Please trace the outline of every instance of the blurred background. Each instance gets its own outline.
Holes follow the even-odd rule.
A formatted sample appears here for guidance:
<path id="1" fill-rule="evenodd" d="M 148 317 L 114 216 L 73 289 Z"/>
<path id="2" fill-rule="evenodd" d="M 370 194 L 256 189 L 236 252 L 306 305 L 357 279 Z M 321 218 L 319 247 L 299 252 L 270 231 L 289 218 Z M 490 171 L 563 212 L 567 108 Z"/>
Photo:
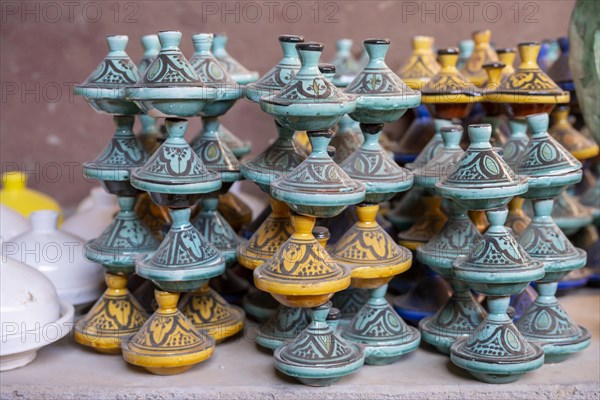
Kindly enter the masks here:
<path id="1" fill-rule="evenodd" d="M 177 29 L 183 32 L 182 51 L 189 56 L 193 51 L 191 35 L 198 32 L 228 33 L 228 52 L 247 67 L 263 74 L 282 57 L 276 37 L 285 33 L 303 35 L 307 40 L 323 42 L 326 46 L 322 62 L 334 57 L 336 40 L 345 37 L 354 40 L 354 53 L 358 58 L 362 50 L 362 40 L 369 37 L 386 37 L 393 41 L 387 59 L 389 66 L 396 71 L 410 53 L 410 38 L 417 34 L 435 36 L 437 48 L 457 45 L 460 40 L 470 38 L 473 31 L 485 28 L 492 30 L 492 41 L 496 47 L 516 46 L 520 41 L 536 41 L 566 36 L 570 15 L 576 1 L 370 1 L 364 0 L 340 1 L 60 1 L 4 1 L 0 3 L 0 76 L 2 84 L 0 111 L 0 158 L 3 172 L 19 169 L 30 173 L 28 186 L 50 194 L 66 207 L 74 206 L 97 184 L 83 179 L 81 163 L 95 158 L 112 135 L 114 128 L 111 116 L 97 114 L 80 98 L 72 95 L 73 87 L 92 72 L 107 52 L 105 34 L 124 34 L 130 37 L 127 52 L 136 63 L 142 56 L 141 35 L 168 29 Z M 272 118 L 261 112 L 256 104 L 241 99 L 223 119 L 224 124 L 238 136 L 253 142 L 253 155 L 261 151 L 275 135 Z M 197 118 L 191 122 L 188 137 L 196 136 L 201 126 Z M 245 184 L 249 189 L 257 191 L 252 184 Z"/>

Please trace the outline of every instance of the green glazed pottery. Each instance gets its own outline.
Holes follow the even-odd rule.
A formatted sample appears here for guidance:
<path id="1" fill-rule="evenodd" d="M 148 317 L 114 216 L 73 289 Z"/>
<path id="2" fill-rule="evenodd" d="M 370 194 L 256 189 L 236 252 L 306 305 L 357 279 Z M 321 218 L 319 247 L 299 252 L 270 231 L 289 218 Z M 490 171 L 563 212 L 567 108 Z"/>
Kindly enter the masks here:
<path id="1" fill-rule="evenodd" d="M 333 217 L 341 213 L 348 205 L 360 203 L 365 197 L 365 186 L 349 177 L 332 159 L 327 152 L 327 147 L 332 135 L 330 130 L 307 132 L 312 146 L 312 152 L 300 165 L 286 175 L 280 177 L 271 183 L 271 194 L 275 199 L 286 202 L 292 210 L 302 214 L 325 218 Z"/>
<path id="2" fill-rule="evenodd" d="M 280 304 L 275 311 L 263 325 L 261 325 L 257 334 L 256 341 L 260 346 L 269 349 L 274 350 L 280 347 L 287 341 L 295 339 L 310 323 L 310 314 L 309 310 L 303 308 L 289 307 Z"/>
<path id="3" fill-rule="evenodd" d="M 334 76 L 331 80 L 334 85 L 338 87 L 346 87 L 351 82 L 352 82 L 361 69 L 357 61 L 352 54 L 352 49 L 353 41 L 350 39 L 339 39 L 336 43 L 336 56 L 329 62 L 335 66 L 336 71 Z"/>
<path id="4" fill-rule="evenodd" d="M 509 123 L 511 134 L 503 146 L 503 154 L 502 156 L 511 169 L 515 170 L 518 166 L 519 159 L 524 153 L 528 143 L 529 139 L 527 135 L 527 124 L 524 120 L 510 119 Z"/>
<path id="5" fill-rule="evenodd" d="M 281 91 L 264 96 L 260 100 L 261 109 L 272 116 L 282 125 L 296 131 L 314 131 L 332 128 L 341 118 L 345 114 L 351 113 L 356 107 L 356 98 L 343 93 L 323 76 L 318 68 L 319 59 L 324 47 L 321 43 L 300 43 L 295 46 L 299 53 L 302 65 L 300 69 Z"/>
<path id="6" fill-rule="evenodd" d="M 160 146 L 159 139 L 162 136 L 156 119 L 142 113 L 139 117 L 142 127 L 138 135 L 139 139 L 147 153 L 151 154 Z M 144 49 L 144 54 L 138 65 L 139 72 L 143 75 L 146 71 L 148 67 L 156 57 L 160 51 L 161 47 L 159 39 L 156 34 L 142 35 L 141 42 Z"/>
<path id="7" fill-rule="evenodd" d="M 516 170 L 520 177 L 528 177 L 529 189 L 521 197 L 530 198 L 552 198 L 558 195 L 567 187 L 580 181 L 582 177 L 582 165 L 567 150 L 548 134 L 548 127 L 549 119 L 548 114 L 535 114 L 527 117 L 527 122 L 532 132 L 531 137 L 525 150 L 519 160 Z"/>
<path id="8" fill-rule="evenodd" d="M 334 161 L 340 164 L 349 156 L 359 149 L 364 141 L 363 134 L 360 129 L 359 123 L 355 121 L 348 115 L 344 115 L 340 120 L 337 126 L 333 137 L 330 143 L 335 149 Z"/>
<path id="9" fill-rule="evenodd" d="M 215 34 L 212 45 L 212 52 L 228 73 L 238 84 L 245 85 L 256 81 L 259 76 L 258 72 L 250 71 L 227 53 L 226 46 L 228 38 L 225 34 Z"/>
<path id="10" fill-rule="evenodd" d="M 143 57 L 138 64 L 138 69 L 140 74 L 144 74 L 153 61 L 159 53 L 161 49 L 161 45 L 157 34 L 150 34 L 142 36 L 141 41 L 142 45 L 144 49 Z"/>
<path id="11" fill-rule="evenodd" d="M 480 125 L 469 125 L 468 132 L 471 143 L 456 167 L 449 175 L 436 184 L 436 190 L 441 196 L 452 199 L 469 210 L 483 210 L 505 206 L 514 196 L 524 194 L 528 190 L 527 176 L 517 176 L 495 151 L 490 144 L 491 132 L 491 125 L 487 124 Z"/>
<path id="12" fill-rule="evenodd" d="M 424 206 L 420 199 L 424 192 L 422 188 L 414 185 L 410 190 L 405 193 L 402 197 L 384 217 L 392 224 L 394 228 L 400 231 L 407 230 L 417 221 L 419 216 L 424 212 Z"/>
<path id="13" fill-rule="evenodd" d="M 285 87 L 295 76 L 300 69 L 301 65 L 300 59 L 295 44 L 304 42 L 303 36 L 287 35 L 280 35 L 279 40 L 283 53 L 283 58 L 276 65 L 257 81 L 246 86 L 244 92 L 246 98 L 258 104 L 261 97 L 275 94 Z"/>
<path id="14" fill-rule="evenodd" d="M 350 287 L 335 294 L 332 299 L 333 306 L 339 310 L 341 314 L 341 318 L 339 322 L 339 327 L 346 327 L 356 314 L 363 306 L 369 298 L 369 293 L 367 289 L 362 289 Z"/>
<path id="15" fill-rule="evenodd" d="M 453 125 L 452 121 L 444 119 L 434 119 L 435 132 L 430 140 L 421 151 L 417 156 L 413 162 L 406 164 L 406 168 L 410 170 L 425 166 L 443 147 L 443 140 L 441 134 L 441 128 L 444 127 Z"/>
<path id="16" fill-rule="evenodd" d="M 239 138 L 226 128 L 225 126 L 221 125 L 219 128 L 219 136 L 222 141 L 227 145 L 238 159 L 250 153 L 252 149 L 252 145 L 250 141 L 244 141 Z"/>
<path id="17" fill-rule="evenodd" d="M 308 386 L 327 386 L 336 382 L 344 376 L 355 372 L 363 366 L 366 357 L 361 347 L 353 344 L 340 337 L 326 320 L 331 308 L 331 303 L 329 302 L 323 305 L 312 309 L 312 321 L 298 338 L 276 349 L 274 355 L 276 369 L 287 375 L 295 378 Z"/>
<path id="18" fill-rule="evenodd" d="M 179 44 L 181 40 L 181 32 L 175 31 L 163 31 L 158 34 L 162 48 L 141 79 L 135 84 L 128 86 L 125 91 L 126 98 L 135 102 L 143 112 L 152 117 L 191 117 L 196 115 L 208 104 L 209 100 L 215 100 L 218 93 L 215 89 L 204 85 L 195 70 L 179 49 Z"/>
<path id="19" fill-rule="evenodd" d="M 577 199 L 566 190 L 555 198 L 554 206 L 552 212 L 552 217 L 558 227 L 562 230 L 565 235 L 570 236 L 575 234 L 582 228 L 592 223 L 593 219 L 593 216 L 590 208 L 582 205 L 578 199 Z"/>
<path id="20" fill-rule="evenodd" d="M 193 148 L 194 151 L 207 169 L 220 174 L 222 183 L 231 183 L 241 179 L 240 166 L 240 162 L 228 146 L 220 139 L 219 134 L 220 121 L 218 117 L 202 117 L 203 127 L 199 140 L 197 140 Z"/>
<path id="21" fill-rule="evenodd" d="M 105 37 L 110 51 L 93 73 L 82 84 L 75 86 L 74 93 L 81 96 L 98 112 L 103 113 L 123 115 L 131 115 L 140 113 L 138 106 L 125 98 L 126 94 L 125 88 L 136 83 L 140 78 L 140 73 L 135 65 L 125 51 L 128 41 L 128 37 L 124 35 L 114 35 Z"/>

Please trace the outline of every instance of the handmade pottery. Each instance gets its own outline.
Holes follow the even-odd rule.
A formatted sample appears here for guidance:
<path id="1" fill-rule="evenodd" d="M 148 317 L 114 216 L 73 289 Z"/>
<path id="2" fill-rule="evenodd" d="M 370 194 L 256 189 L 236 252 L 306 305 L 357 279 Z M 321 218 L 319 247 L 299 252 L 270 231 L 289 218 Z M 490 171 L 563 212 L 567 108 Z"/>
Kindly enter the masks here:
<path id="1" fill-rule="evenodd" d="M 345 115 L 340 120 L 337 126 L 333 137 L 330 143 L 335 149 L 334 161 L 339 164 L 340 164 L 358 149 L 360 148 L 364 141 L 363 134 L 360 129 L 359 123 L 355 121 L 349 116 Z"/>
<path id="2" fill-rule="evenodd" d="M 91 190 L 90 194 L 93 202 L 91 206 L 86 210 L 77 212 L 65 220 L 61 227 L 64 231 L 80 237 L 86 240 L 90 240 L 97 237 L 109 226 L 118 210 L 117 201 L 116 197 L 106 192 L 104 189 L 98 187 Z"/>
<path id="3" fill-rule="evenodd" d="M 191 321 L 182 314 L 177 308 L 179 294 L 156 290 L 155 294 L 158 307 L 156 311 L 137 332 L 124 338 L 121 345 L 124 358 L 128 363 L 142 367 L 152 373 L 160 375 L 170 375 L 185 372 L 196 364 L 206 360 L 212 355 L 214 348 L 214 340 L 209 336 L 195 328 Z M 167 326 L 171 329 L 156 329 L 160 326 Z"/>
<path id="4" fill-rule="evenodd" d="M 142 126 L 140 132 L 138 133 L 138 137 L 144 149 L 148 154 L 152 154 L 160 145 L 159 141 L 161 138 L 160 128 L 156 119 L 142 113 L 139 117 Z M 141 36 L 141 41 L 144 52 L 142 58 L 138 64 L 138 69 L 140 74 L 144 74 L 152 62 L 156 57 L 160 51 L 161 47 L 159 37 L 155 34 Z"/>
<path id="5" fill-rule="evenodd" d="M 581 161 L 587 159 L 597 156 L 600 152 L 599 146 L 592 140 L 584 136 L 572 126 L 568 120 L 570 107 L 566 105 L 560 105 L 555 108 L 551 115 L 553 123 L 548 132 L 553 138 L 557 141 L 577 159 Z"/>
<path id="6" fill-rule="evenodd" d="M 459 338 L 468 337 L 482 321 L 485 315 L 483 308 L 475 300 L 466 283 L 457 279 L 452 279 L 453 295 L 443 307 L 439 309 L 435 315 L 421 320 L 419 326 L 423 340 L 437 348 L 442 353 L 449 354 L 451 345 Z M 452 278 L 452 263 L 458 256 L 466 256 L 481 237 L 480 233 L 470 220 L 465 210 L 457 204 L 450 202 L 450 214 L 448 220 L 440 232 L 436 235 L 426 244 L 416 249 L 417 259 L 448 279 Z"/>
<path id="7" fill-rule="evenodd" d="M 159 53 L 161 49 L 161 45 L 157 34 L 152 34 L 141 36 L 141 41 L 144 52 L 142 58 L 138 64 L 138 69 L 141 74 L 144 74 L 153 61 Z"/>
<path id="8" fill-rule="evenodd" d="M 336 43 L 336 56 L 329 62 L 334 65 L 336 70 L 335 75 L 331 80 L 334 85 L 340 87 L 346 87 L 349 83 L 353 81 L 356 76 L 360 71 L 360 67 L 357 61 L 352 54 L 352 49 L 353 41 L 350 39 L 339 39 Z"/>
<path id="9" fill-rule="evenodd" d="M 536 63 L 536 58 L 540 47 L 539 43 L 531 42 L 518 44 L 521 63 L 514 73 L 504 79 L 501 84 L 488 100 L 498 103 L 505 103 L 512 117 L 524 117 L 532 114 L 551 111 L 556 103 L 569 103 L 569 93 L 564 91 L 543 72 Z"/>
<path id="10" fill-rule="evenodd" d="M 442 127 L 452 126 L 453 125 L 452 121 L 444 119 L 433 119 L 435 133 L 418 155 L 413 162 L 406 165 L 409 170 L 413 170 L 425 166 L 436 154 L 442 150 L 443 146 L 443 141 L 441 133 Z"/>
<path id="11" fill-rule="evenodd" d="M 406 192 L 402 197 L 385 216 L 388 221 L 390 221 L 394 228 L 400 231 L 410 228 L 417 220 L 418 216 L 422 214 L 425 208 L 423 204 L 420 200 L 424 190 L 419 187 L 413 186 L 413 188 Z"/>
<path id="12" fill-rule="evenodd" d="M 569 91 L 573 97 L 575 94 L 575 86 L 569 63 L 569 39 L 566 37 L 562 37 L 557 40 L 557 42 L 560 49 L 560 54 L 557 60 L 552 65 L 548 71 L 548 76 L 564 90 Z M 577 101 L 576 96 L 575 98 L 571 98 L 571 101 Z"/>
<path id="13" fill-rule="evenodd" d="M 250 153 L 252 149 L 252 145 L 250 141 L 245 141 L 236 136 L 229 130 L 224 126 L 220 125 L 218 134 L 220 138 L 231 150 L 238 159 Z"/>
<path id="14" fill-rule="evenodd" d="M 412 45 L 413 51 L 407 62 L 398 70 L 397 74 L 407 86 L 412 89 L 419 90 L 440 70 L 440 66 L 437 62 L 433 49 L 434 38 L 427 36 L 414 36 L 412 39 Z"/>
<path id="15" fill-rule="evenodd" d="M 74 307 L 66 301 L 60 300 L 53 284 L 42 272 L 10 257 L 3 250 L 0 262 L 0 281 L 1 285 L 0 294 L 0 319 L 2 323 L 2 345 L 0 349 L 0 371 L 6 371 L 24 366 L 32 362 L 35 358 L 39 349 L 62 338 L 70 332 L 74 314 Z M 52 326 L 52 334 L 45 333 L 49 326 Z"/>
<path id="16" fill-rule="evenodd" d="M 580 200 L 581 204 L 591 209 L 591 212 L 593 217 L 593 221 L 596 226 L 600 225 L 600 179 L 596 179 L 595 185 L 591 187 L 585 192 L 581 195 Z"/>
<path id="17" fill-rule="evenodd" d="M 173 31 L 163 31 L 158 34 L 162 48 L 141 79 L 125 89 L 125 95 L 128 100 L 134 101 L 143 112 L 152 117 L 190 117 L 198 114 L 210 101 L 217 98 L 218 92 L 203 84 L 195 70 L 179 49 L 179 44 L 181 40 L 181 32 Z"/>
<path id="18" fill-rule="evenodd" d="M 85 242 L 79 238 L 58 229 L 58 215 L 57 211 L 44 210 L 35 212 L 30 215 L 31 230 L 2 243 L 5 253 L 43 272 L 52 282 L 56 286 L 60 299 L 79 307 L 87 305 L 93 302 L 101 295 L 103 288 L 103 277 L 102 268 L 98 264 L 91 262 L 84 256 Z M 32 253 L 30 249 L 37 249 Z"/>
<path id="19" fill-rule="evenodd" d="M 414 109 L 415 118 L 399 140 L 394 151 L 395 160 L 400 163 L 412 163 L 433 137 L 435 133 L 435 125 L 425 105 L 422 105 Z M 409 167 L 408 164 L 404 166 Z"/>
<path id="20" fill-rule="evenodd" d="M 521 120 L 511 119 L 509 122 L 511 133 L 503 147 L 503 158 L 511 169 L 516 169 L 520 158 L 525 151 L 529 140 L 527 133 L 527 125 L 525 121 Z"/>
<path id="21" fill-rule="evenodd" d="M 511 232 L 515 238 L 519 239 L 522 234 L 530 223 L 532 221 L 527 214 L 523 210 L 523 205 L 525 200 L 521 197 L 516 196 L 508 203 L 508 207 L 509 211 L 505 226 L 511 229 Z"/>
<path id="22" fill-rule="evenodd" d="M 2 182 L 3 186 L 0 192 L 0 204 L 13 210 L 25 217 L 29 217 L 32 212 L 39 210 L 53 210 L 59 213 L 59 223 L 62 222 L 62 211 L 58 202 L 49 196 L 38 191 L 26 187 L 27 177 L 25 173 L 15 171 L 2 174 Z"/>
<path id="23" fill-rule="evenodd" d="M 126 99 L 126 87 L 134 84 L 140 80 L 140 74 L 138 69 L 125 51 L 128 41 L 128 37 L 124 35 L 111 35 L 106 37 L 109 48 L 109 52 L 96 69 L 83 83 L 75 86 L 74 93 L 83 97 L 96 112 L 120 115 L 131 115 L 138 114 L 140 110 L 137 105 Z"/>
<path id="24" fill-rule="evenodd" d="M 593 217 L 591 210 L 580 203 L 579 199 L 572 195 L 566 190 L 556 197 L 552 211 L 552 217 L 557 226 L 562 230 L 565 235 L 570 236 L 574 235 L 582 228 L 592 223 Z"/>
<path id="25" fill-rule="evenodd" d="M 528 191 L 521 196 L 527 198 L 551 198 L 557 196 L 568 186 L 580 182 L 582 175 L 582 165 L 560 144 L 554 138 L 548 134 L 548 125 L 549 119 L 548 114 L 535 114 L 527 117 L 527 122 L 532 134 L 527 146 L 518 163 L 517 170 L 520 178 L 528 178 L 529 186 Z"/>
<path id="26" fill-rule="evenodd" d="M 534 303 L 530 306 L 519 320 L 517 327 L 526 339 L 534 341 L 540 345 L 545 352 L 545 362 L 557 362 L 562 361 L 572 354 L 589 346 L 591 339 L 589 332 L 584 328 L 576 325 L 557 301 L 555 295 L 559 280 L 570 272 L 583 267 L 586 261 L 586 254 L 583 250 L 575 248 L 554 222 L 551 216 L 553 203 L 552 199 L 533 200 L 535 215 L 532 222 L 522 236 L 519 242 L 532 258 L 544 264 L 545 276 L 535 284 L 540 294 Z"/>
<path id="27" fill-rule="evenodd" d="M 528 342 L 516 328 L 506 313 L 511 295 L 520 293 L 529 285 L 530 281 L 544 277 L 544 266 L 530 257 L 504 226 L 507 214 L 507 209 L 494 209 L 486 212 L 491 226 L 468 254 L 454 261 L 453 268 L 455 278 L 464 281 L 474 290 L 487 296 L 489 315 L 468 337 L 457 340 L 451 347 L 451 361 L 456 365 L 466 370 L 477 379 L 489 383 L 512 383 L 525 373 L 540 367 L 544 361 L 544 354 L 541 347 L 533 342 Z M 486 181 L 481 181 L 480 185 L 484 185 Z"/>
<path id="28" fill-rule="evenodd" d="M 226 50 L 226 45 L 229 38 L 224 34 L 215 34 L 212 46 L 212 52 L 232 78 L 240 85 L 245 85 L 256 81 L 259 76 L 258 72 L 249 70 L 228 54 Z"/>
<path id="29" fill-rule="evenodd" d="M 505 65 L 502 71 L 502 79 L 504 80 L 509 76 L 514 73 L 515 69 L 514 68 L 514 61 L 516 57 L 516 50 L 513 48 L 499 48 L 494 50 L 497 52 L 499 62 Z"/>
<path id="30" fill-rule="evenodd" d="M 415 250 L 420 246 L 432 239 L 432 237 L 439 232 L 446 222 L 447 218 L 440 208 L 441 204 L 441 198 L 425 194 L 421 198 L 425 208 L 423 213 L 409 229 L 399 232 L 397 236 L 400 244 L 411 250 Z"/>
<path id="31" fill-rule="evenodd" d="M 10 240 L 13 238 L 30 230 L 30 226 L 28 220 L 22 215 L 15 211 L 10 208 L 0 204 L 0 219 L 2 222 L 0 225 L 0 238 L 5 241 Z"/>
<path id="32" fill-rule="evenodd" d="M 483 67 L 484 65 L 498 61 L 498 57 L 494 49 L 490 46 L 491 32 L 488 30 L 475 31 L 472 36 L 475 43 L 475 47 L 472 54 L 466 62 L 461 72 L 470 82 L 477 86 L 482 87 L 487 79 L 487 75 Z"/>
<path id="33" fill-rule="evenodd" d="M 507 204 L 513 196 L 522 194 L 528 190 L 527 177 L 517 176 L 491 146 L 489 142 L 491 135 L 491 124 L 470 125 L 468 131 L 471 144 L 452 172 L 436 184 L 436 190 L 442 196 L 453 200 L 470 210 L 480 210 L 501 207 Z"/>
<path id="34" fill-rule="evenodd" d="M 203 129 L 200 134 L 200 138 L 195 144 L 193 149 L 208 170 L 219 173 L 223 183 L 231 183 L 241 179 L 240 167 L 240 163 L 235 155 L 221 139 L 218 134 L 220 123 L 218 117 L 202 117 Z M 228 190 L 229 185 L 225 186 Z"/>
<path id="35" fill-rule="evenodd" d="M 138 199 L 135 204 L 134 210 L 138 218 L 150 231 L 155 238 L 162 241 L 166 232 L 171 222 L 167 207 L 158 205 L 153 202 L 148 192 L 144 192 L 138 195 Z"/>
<path id="36" fill-rule="evenodd" d="M 457 67 L 459 70 L 463 68 L 468 60 L 472 55 L 475 48 L 475 42 L 469 38 L 465 40 L 461 40 L 458 44 L 459 54 L 459 58 L 457 63 Z"/>

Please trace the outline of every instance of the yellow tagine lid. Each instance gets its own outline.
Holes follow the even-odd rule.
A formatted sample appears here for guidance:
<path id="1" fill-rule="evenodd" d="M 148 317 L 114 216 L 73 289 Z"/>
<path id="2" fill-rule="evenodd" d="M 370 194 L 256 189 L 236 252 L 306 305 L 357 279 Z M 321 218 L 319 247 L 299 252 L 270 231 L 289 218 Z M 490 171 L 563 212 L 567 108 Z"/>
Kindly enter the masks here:
<path id="1" fill-rule="evenodd" d="M 576 158 L 580 161 L 595 157 L 599 154 L 599 146 L 591 139 L 585 136 L 572 126 L 568 119 L 570 107 L 567 105 L 559 105 L 551 115 L 553 123 L 548 133 L 555 139 Z"/>
<path id="2" fill-rule="evenodd" d="M 407 62 L 398 70 L 397 75 L 403 80 L 406 85 L 415 90 L 420 90 L 433 76 L 439 72 L 441 68 L 436 59 L 433 49 L 434 38 L 427 36 L 413 36 L 412 41 L 413 51 Z"/>
<path id="3" fill-rule="evenodd" d="M 482 87 L 487 78 L 487 74 L 483 68 L 483 65 L 498 61 L 498 56 L 490 44 L 491 34 L 490 30 L 475 31 L 472 36 L 475 43 L 475 47 L 473 52 L 462 69 L 461 72 L 466 78 L 478 87 Z"/>

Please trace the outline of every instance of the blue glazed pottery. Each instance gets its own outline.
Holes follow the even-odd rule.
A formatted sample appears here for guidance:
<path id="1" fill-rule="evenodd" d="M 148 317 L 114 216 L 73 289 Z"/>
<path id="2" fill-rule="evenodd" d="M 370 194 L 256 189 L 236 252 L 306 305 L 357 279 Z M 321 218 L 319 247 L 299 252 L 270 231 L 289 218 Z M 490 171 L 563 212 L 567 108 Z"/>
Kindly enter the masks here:
<path id="1" fill-rule="evenodd" d="M 212 52 L 232 78 L 240 85 L 245 85 L 256 81 L 259 76 L 258 72 L 249 70 L 232 57 L 229 54 L 226 49 L 228 38 L 225 34 L 215 34 L 212 46 Z"/>
<path id="2" fill-rule="evenodd" d="M 231 183 L 241 179 L 240 166 L 240 162 L 230 148 L 220 139 L 219 134 L 220 121 L 218 117 L 202 117 L 203 129 L 198 140 L 194 144 L 193 150 L 208 170 L 220 174 L 223 183 Z"/>
<path id="3" fill-rule="evenodd" d="M 417 168 L 421 167 L 427 164 L 443 147 L 443 140 L 441 134 L 441 128 L 444 127 L 453 125 L 452 121 L 444 119 L 434 119 L 435 132 L 430 140 L 421 151 L 413 162 L 406 165 L 409 170 L 413 170 Z"/>
<path id="4" fill-rule="evenodd" d="M 352 82 L 361 69 L 357 61 L 352 54 L 352 49 L 353 41 L 350 39 L 339 39 L 336 43 L 336 56 L 329 62 L 335 66 L 336 71 L 334 76 L 331 80 L 334 85 L 338 87 L 345 87 Z"/>
<path id="5" fill-rule="evenodd" d="M 144 74 L 152 62 L 160 52 L 161 48 L 160 41 L 157 34 L 151 34 L 142 36 L 141 41 L 144 51 L 143 56 L 139 63 L 138 62 L 138 67 L 140 74 Z"/>
<path id="6" fill-rule="evenodd" d="M 527 135 L 527 125 L 525 121 L 521 120 L 511 119 L 509 122 L 511 134 L 503 146 L 503 158 L 506 162 L 513 170 L 517 168 L 520 157 L 523 155 L 527 146 L 529 139 Z"/>
<path id="7" fill-rule="evenodd" d="M 334 159 L 339 165 L 349 156 L 359 149 L 364 142 L 363 133 L 361 132 L 359 123 L 355 121 L 349 116 L 345 115 L 340 120 L 337 126 L 333 137 L 330 143 L 336 150 Z"/>
<path id="8" fill-rule="evenodd" d="M 274 350 L 280 347 L 287 341 L 295 339 L 310 323 L 310 314 L 309 310 L 302 308 L 288 307 L 280 304 L 275 311 L 264 324 L 260 327 L 255 341 L 261 346 L 268 349 Z"/>
<path id="9" fill-rule="evenodd" d="M 110 51 L 93 73 L 82 84 L 75 86 L 74 93 L 82 96 L 97 112 L 104 113 L 122 115 L 131 115 L 140 113 L 139 107 L 125 98 L 126 94 L 125 88 L 136 83 L 140 78 L 140 74 L 136 66 L 125 51 L 128 41 L 128 37 L 124 35 L 114 35 L 105 37 Z"/>

